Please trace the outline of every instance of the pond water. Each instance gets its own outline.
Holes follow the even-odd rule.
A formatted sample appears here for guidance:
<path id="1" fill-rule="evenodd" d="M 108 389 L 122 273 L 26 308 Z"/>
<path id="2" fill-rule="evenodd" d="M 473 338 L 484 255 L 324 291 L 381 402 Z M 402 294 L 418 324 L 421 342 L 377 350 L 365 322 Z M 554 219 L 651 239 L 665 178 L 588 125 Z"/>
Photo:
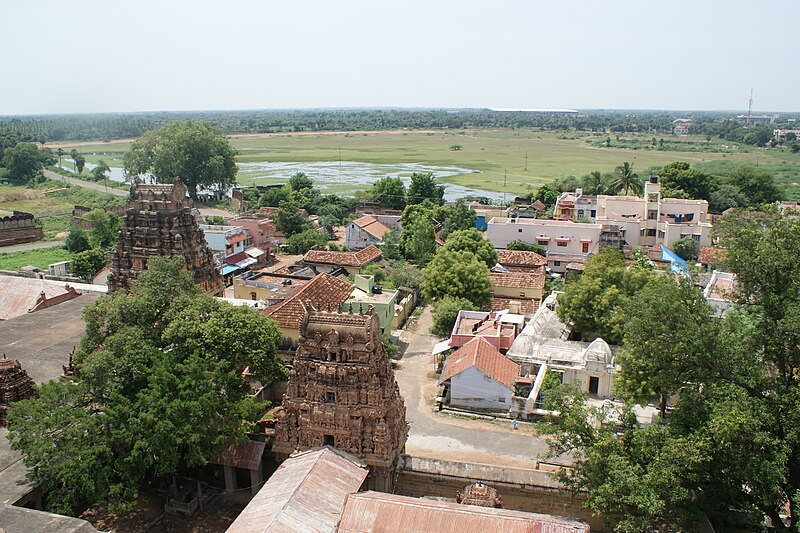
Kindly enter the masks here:
<path id="1" fill-rule="evenodd" d="M 348 194 L 345 190 L 349 188 L 354 190 L 366 188 L 376 181 L 387 176 L 402 178 L 406 186 L 409 187 L 411 174 L 417 172 L 431 172 L 439 179 L 478 171 L 451 166 L 438 166 L 419 163 L 380 164 L 350 161 L 318 161 L 316 162 L 260 162 L 238 163 L 239 171 L 238 176 L 242 178 L 246 177 L 248 183 L 258 184 L 262 180 L 267 183 L 275 183 L 276 178 L 288 180 L 296 172 L 303 172 L 311 178 L 319 189 L 324 192 L 328 189 L 341 194 Z M 503 201 L 503 193 L 480 190 L 442 182 L 445 187 L 445 200 L 453 200 L 467 196 L 482 196 L 495 200 Z M 113 181 L 124 182 L 123 168 L 112 167 L 108 175 Z M 96 165 L 87 162 L 84 173 L 90 172 Z M 61 164 L 64 169 L 73 170 L 70 164 Z"/>
<path id="2" fill-rule="evenodd" d="M 333 188 L 342 193 L 342 185 L 358 189 L 363 189 L 380 179 L 387 176 L 402 178 L 407 187 L 410 183 L 411 174 L 417 172 L 431 172 L 439 179 L 478 171 L 451 166 L 439 166 L 415 163 L 380 164 L 352 161 L 317 161 L 315 162 L 263 162 L 239 163 L 239 176 L 247 178 L 257 184 L 259 180 L 264 179 L 269 183 L 274 183 L 276 178 L 287 179 L 297 172 L 303 172 L 314 181 L 316 186 L 323 191 Z M 503 193 L 485 191 L 442 182 L 445 187 L 445 199 L 452 200 L 470 195 L 483 196 L 497 200 L 503 200 Z"/>

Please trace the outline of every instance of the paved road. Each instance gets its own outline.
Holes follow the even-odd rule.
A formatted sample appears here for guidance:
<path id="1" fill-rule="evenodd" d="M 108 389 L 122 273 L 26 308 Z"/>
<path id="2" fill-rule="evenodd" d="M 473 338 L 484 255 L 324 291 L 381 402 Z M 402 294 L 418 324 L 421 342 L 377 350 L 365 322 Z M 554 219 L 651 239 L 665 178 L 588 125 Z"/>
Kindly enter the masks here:
<path id="1" fill-rule="evenodd" d="M 64 241 L 58 240 L 60 241 L 41 241 L 29 243 L 8 246 L 0 247 L 0 254 L 24 251 L 62 246 L 64 245 Z"/>
<path id="2" fill-rule="evenodd" d="M 433 402 L 437 387 L 435 379 L 429 375 L 434 370 L 430 353 L 434 345 L 440 339 L 427 333 L 431 324 L 430 308 L 427 308 L 414 325 L 401 334 L 401 341 L 409 343 L 399 364 L 396 375 L 400 388 L 405 400 L 410 431 L 407 443 L 407 454 L 468 462 L 475 462 L 508 466 L 532 466 L 537 458 L 543 459 L 547 446 L 543 438 L 534 435 L 527 424 L 520 424 L 518 430 L 514 430 L 503 422 L 473 421 L 434 411 Z"/>
<path id="3" fill-rule="evenodd" d="M 109 187 L 99 184 L 60 175 L 44 168 L 43 173 L 46 178 L 56 180 L 100 192 L 105 192 L 112 195 L 119 196 L 129 196 L 129 191 Z"/>

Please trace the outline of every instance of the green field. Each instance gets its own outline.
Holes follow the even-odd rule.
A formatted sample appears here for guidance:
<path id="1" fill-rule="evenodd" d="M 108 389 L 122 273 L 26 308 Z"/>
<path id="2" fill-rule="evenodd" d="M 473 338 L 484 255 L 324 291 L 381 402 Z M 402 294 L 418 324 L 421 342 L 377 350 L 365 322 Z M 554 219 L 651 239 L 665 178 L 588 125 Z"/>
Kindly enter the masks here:
<path id="1" fill-rule="evenodd" d="M 623 139 L 640 141 L 640 149 L 614 147 L 615 135 L 576 133 L 562 134 L 521 130 L 467 131 L 453 132 L 389 132 L 286 134 L 232 137 L 231 142 L 240 152 L 238 159 L 242 162 L 319 161 L 355 161 L 371 163 L 422 163 L 434 165 L 450 165 L 481 171 L 447 178 L 446 181 L 473 188 L 518 194 L 556 178 L 572 175 L 580 177 L 594 170 L 610 172 L 624 161 L 634 162 L 634 169 L 643 174 L 649 167 L 662 165 L 675 161 L 685 161 L 714 171 L 725 172 L 732 165 L 746 162 L 761 166 L 774 173 L 779 182 L 787 188 L 787 197 L 800 199 L 800 156 L 781 149 L 760 149 L 716 139 L 708 143 L 701 137 L 680 137 L 690 151 L 658 150 L 650 146 L 651 135 L 624 134 Z M 114 142 L 80 146 L 81 150 L 92 164 L 103 158 L 110 166 L 121 166 L 123 153 L 130 144 Z M 612 139 L 612 147 L 596 146 L 608 137 Z M 665 139 L 667 145 L 678 139 L 668 135 Z M 462 150 L 454 151 L 450 147 L 461 144 Z M 507 171 L 507 184 L 504 188 L 504 176 Z M 247 179 L 242 177 L 241 182 L 247 185 Z M 704 146 L 691 146 L 701 142 Z"/>
<path id="2" fill-rule="evenodd" d="M 0 270 L 9 270 L 16 271 L 23 266 L 32 265 L 44 270 L 47 270 L 48 265 L 59 262 L 70 260 L 73 255 L 61 246 L 9 253 L 0 253 Z"/>

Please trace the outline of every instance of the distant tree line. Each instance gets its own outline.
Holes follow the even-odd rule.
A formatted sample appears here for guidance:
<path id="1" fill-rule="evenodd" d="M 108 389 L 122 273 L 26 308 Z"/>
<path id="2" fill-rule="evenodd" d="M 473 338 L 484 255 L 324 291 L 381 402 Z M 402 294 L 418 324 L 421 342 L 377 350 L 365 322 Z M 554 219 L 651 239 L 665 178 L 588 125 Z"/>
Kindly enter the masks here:
<path id="1" fill-rule="evenodd" d="M 583 111 L 578 114 L 543 113 L 529 112 L 501 112 L 484 109 L 441 110 L 330 110 L 308 111 L 215 111 L 26 116 L 0 117 L 0 146 L 26 142 L 36 143 L 136 138 L 147 132 L 175 122 L 190 120 L 200 120 L 210 122 L 227 134 L 238 133 L 263 133 L 284 132 L 419 129 L 517 128 L 537 128 L 548 130 L 608 131 L 618 133 L 652 132 L 671 133 L 676 113 L 657 111 L 614 112 L 604 111 Z M 692 132 L 755 144 L 760 138 L 749 138 L 745 133 L 739 140 L 738 124 L 730 118 L 730 114 L 709 112 L 692 114 L 694 122 Z"/>

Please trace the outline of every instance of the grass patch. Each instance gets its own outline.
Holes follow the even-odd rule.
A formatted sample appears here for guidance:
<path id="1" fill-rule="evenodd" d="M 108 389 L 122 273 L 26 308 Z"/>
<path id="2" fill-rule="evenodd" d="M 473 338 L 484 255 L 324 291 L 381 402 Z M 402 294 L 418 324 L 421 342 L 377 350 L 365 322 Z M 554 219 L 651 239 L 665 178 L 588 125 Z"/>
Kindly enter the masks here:
<path id="1" fill-rule="evenodd" d="M 787 190 L 787 197 L 800 199 L 800 155 L 779 149 L 765 150 L 716 139 L 707 142 L 704 136 L 655 136 L 665 139 L 665 146 L 652 146 L 652 134 L 626 134 L 620 136 L 620 146 L 616 146 L 616 134 L 581 132 L 544 132 L 528 130 L 460 130 L 434 133 L 401 131 L 371 132 L 367 135 L 339 133 L 295 134 L 232 136 L 229 141 L 239 151 L 238 162 L 301 162 L 341 160 L 383 164 L 416 163 L 457 167 L 480 171 L 451 177 L 442 181 L 473 188 L 519 194 L 555 179 L 571 175 L 579 177 L 595 170 L 610 172 L 624 161 L 632 162 L 639 173 L 653 166 L 661 166 L 676 161 L 712 168 L 721 163 L 732 164 L 748 163 L 776 170 L 776 179 Z M 130 142 L 85 145 L 79 148 L 90 163 L 104 159 L 110 166 L 122 167 L 122 156 Z M 325 192 L 352 192 L 355 188 L 343 183 Z M 240 184 L 252 184 L 254 179 L 240 175 Z M 603 147 L 606 137 L 611 137 L 612 147 Z M 462 145 L 460 151 L 449 150 L 453 144 Z"/>
<path id="2" fill-rule="evenodd" d="M 23 266 L 32 265 L 44 270 L 47 270 L 48 265 L 59 262 L 69 260 L 73 257 L 71 253 L 61 246 L 57 246 L 50 248 L 46 248 L 9 253 L 0 253 L 0 269 L 16 271 Z"/>
<path id="3" fill-rule="evenodd" d="M 58 238 L 58 235 L 69 230 L 71 221 L 71 215 L 52 215 L 48 216 L 40 217 L 37 220 L 44 232 L 44 236 L 45 240 L 50 240 Z"/>
<path id="4" fill-rule="evenodd" d="M 47 180 L 32 187 L 12 186 L 0 186 L 0 210 L 10 211 L 17 210 L 31 213 L 38 217 L 70 215 L 75 205 L 81 205 L 91 207 L 104 207 L 123 204 L 127 203 L 127 197 L 117 196 L 69 185 L 53 180 Z"/>

